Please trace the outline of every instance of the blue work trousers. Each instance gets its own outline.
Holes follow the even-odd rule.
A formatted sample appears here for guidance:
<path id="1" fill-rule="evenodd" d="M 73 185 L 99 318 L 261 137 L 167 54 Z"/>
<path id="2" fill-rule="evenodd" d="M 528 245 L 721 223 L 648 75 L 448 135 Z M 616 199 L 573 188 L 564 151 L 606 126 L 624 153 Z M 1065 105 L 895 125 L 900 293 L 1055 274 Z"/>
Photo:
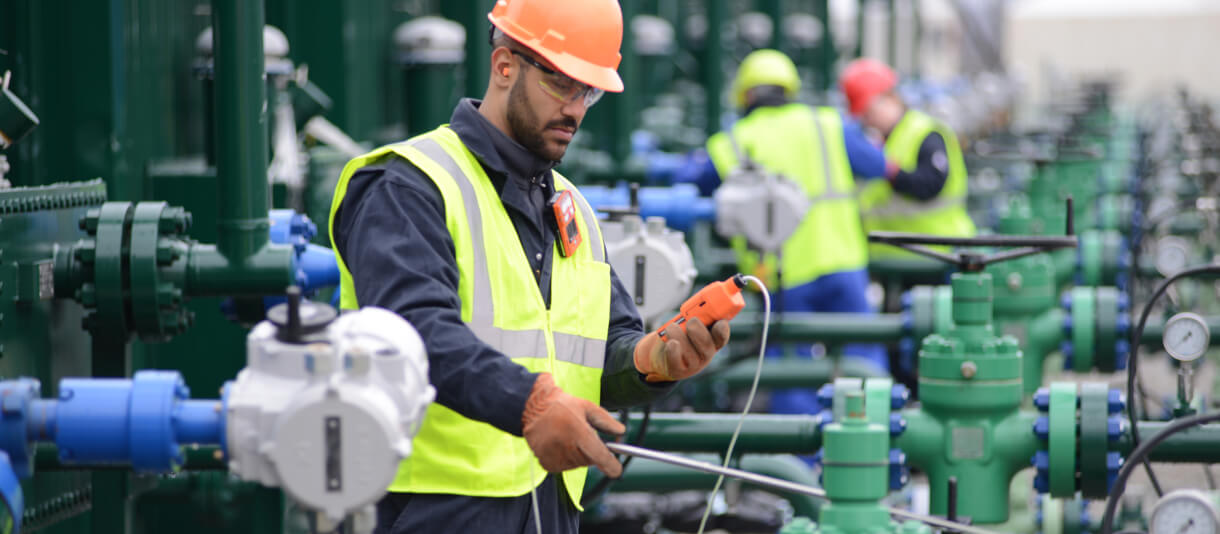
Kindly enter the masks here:
<path id="1" fill-rule="evenodd" d="M 801 312 L 844 312 L 870 315 L 874 313 L 867 303 L 866 294 L 869 282 L 866 269 L 833 273 L 821 276 L 809 283 L 783 290 L 781 295 L 772 295 L 772 311 Z M 773 391 L 771 395 L 771 412 L 783 414 L 814 414 L 822 409 L 817 400 L 816 391 L 812 386 L 808 388 L 780 390 Z M 843 345 L 843 357 L 863 359 L 873 364 L 881 371 L 889 371 L 889 359 L 884 345 L 868 343 L 851 343 Z M 804 345 L 796 348 L 796 356 L 802 358 L 812 358 L 811 345 Z M 783 347 L 776 346 L 767 350 L 767 357 L 781 357 Z M 864 316 L 860 320 L 869 320 Z"/>

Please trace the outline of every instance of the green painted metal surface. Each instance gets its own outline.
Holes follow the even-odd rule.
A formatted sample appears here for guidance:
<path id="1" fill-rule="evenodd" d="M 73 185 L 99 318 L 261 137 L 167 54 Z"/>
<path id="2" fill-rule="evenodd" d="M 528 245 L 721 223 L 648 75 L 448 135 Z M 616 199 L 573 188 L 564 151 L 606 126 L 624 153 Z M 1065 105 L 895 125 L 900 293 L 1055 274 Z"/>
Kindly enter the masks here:
<path id="1" fill-rule="evenodd" d="M 863 392 L 856 390 L 843 396 L 845 417 L 826 426 L 824 432 L 823 483 L 830 501 L 821 511 L 819 522 L 822 532 L 862 533 L 887 531 L 891 524 L 888 511 L 878 503 L 888 492 L 889 475 L 888 468 L 889 431 L 886 426 L 870 421 L 865 411 L 865 398 Z"/>
<path id="2" fill-rule="evenodd" d="M 641 446 L 667 451 L 684 452 L 713 452 L 722 453 L 726 448 L 739 419 L 739 414 L 699 414 L 653 413 L 648 429 Z M 820 417 L 795 415 L 752 415 L 746 419 L 736 446 L 739 451 L 755 454 L 813 454 L 821 446 Z M 628 435 L 636 435 L 642 415 L 632 414 L 628 427 Z"/>

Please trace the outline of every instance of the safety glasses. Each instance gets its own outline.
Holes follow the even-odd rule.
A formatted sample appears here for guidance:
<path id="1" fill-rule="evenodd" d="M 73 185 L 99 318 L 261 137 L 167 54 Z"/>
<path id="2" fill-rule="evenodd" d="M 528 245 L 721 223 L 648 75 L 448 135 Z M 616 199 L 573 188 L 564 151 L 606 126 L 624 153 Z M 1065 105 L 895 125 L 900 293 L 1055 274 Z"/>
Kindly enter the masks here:
<path id="1" fill-rule="evenodd" d="M 515 55 L 544 74 L 543 78 L 539 82 L 540 87 L 549 95 L 561 102 L 570 103 L 582 98 L 586 108 L 590 108 L 601 99 L 605 91 L 575 80 L 564 74 L 546 67 L 527 55 L 518 51 L 509 50 Z"/>

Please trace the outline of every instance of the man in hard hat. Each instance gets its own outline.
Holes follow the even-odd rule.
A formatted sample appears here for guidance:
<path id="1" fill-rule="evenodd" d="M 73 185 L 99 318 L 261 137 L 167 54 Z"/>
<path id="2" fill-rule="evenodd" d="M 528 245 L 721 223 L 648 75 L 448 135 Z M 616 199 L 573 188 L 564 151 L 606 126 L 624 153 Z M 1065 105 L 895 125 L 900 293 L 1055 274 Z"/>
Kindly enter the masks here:
<path id="1" fill-rule="evenodd" d="M 866 243 L 854 197 L 855 176 L 876 178 L 884 175 L 885 161 L 880 149 L 865 137 L 858 126 L 830 107 L 813 107 L 794 101 L 801 82 L 793 62 L 780 51 L 764 49 L 752 52 L 739 65 L 732 92 L 742 117 L 727 131 L 714 134 L 707 142 L 708 161 L 677 177 L 676 181 L 696 182 L 706 194 L 741 165 L 734 141 L 742 154 L 767 171 L 781 174 L 801 185 L 810 198 L 810 209 L 791 237 L 785 242 L 778 258 L 772 255 L 760 259 L 758 253 L 748 250 L 744 239 L 733 240 L 742 272 L 761 273 L 780 288 L 772 303 L 781 311 L 801 311 L 873 313 L 866 298 L 868 284 Z M 772 392 L 771 410 L 780 413 L 810 413 L 820 409 L 813 389 Z M 888 356 L 880 344 L 850 344 L 844 347 L 845 356 L 865 359 L 880 373 L 889 368 Z M 805 347 L 797 353 L 807 357 L 811 352 Z"/>
<path id="2" fill-rule="evenodd" d="M 608 264 L 595 213 L 568 180 L 553 171 L 589 108 L 606 92 L 624 89 L 617 69 L 623 17 L 615 0 L 498 0 L 491 12 L 490 80 L 483 100 L 460 100 L 448 125 L 357 158 L 346 165 L 335 191 L 330 226 L 342 276 L 341 307 L 378 306 L 398 312 L 418 330 L 428 351 L 430 380 L 438 392 L 388 494 L 377 506 L 377 533 L 440 532 L 577 532 L 581 493 L 589 464 L 616 478 L 622 469 L 596 433 L 622 434 L 625 428 L 605 410 L 648 402 L 671 389 L 675 381 L 697 374 L 730 337 L 727 320 L 707 326 L 695 321 L 667 330 L 666 340 L 644 332 L 632 299 Z"/>
<path id="3" fill-rule="evenodd" d="M 961 148 L 953 131 L 945 124 L 920 111 L 908 109 L 896 90 L 897 76 L 888 66 L 876 60 L 864 58 L 853 61 L 843 71 L 840 83 L 851 113 L 865 125 L 879 131 L 885 137 L 885 153 L 891 165 L 886 179 L 868 183 L 859 191 L 860 207 L 866 231 L 897 231 L 947 236 L 966 237 L 975 235 L 975 227 L 966 210 L 967 174 Z M 870 245 L 870 254 L 873 258 L 907 254 L 900 249 L 886 245 Z"/>

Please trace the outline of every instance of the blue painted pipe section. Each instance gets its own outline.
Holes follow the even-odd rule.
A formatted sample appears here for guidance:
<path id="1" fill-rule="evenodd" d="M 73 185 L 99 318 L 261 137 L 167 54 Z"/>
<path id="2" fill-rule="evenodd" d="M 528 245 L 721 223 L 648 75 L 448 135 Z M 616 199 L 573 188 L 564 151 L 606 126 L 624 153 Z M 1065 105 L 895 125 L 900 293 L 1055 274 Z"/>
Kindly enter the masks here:
<path id="1" fill-rule="evenodd" d="M 317 228 L 307 215 L 286 209 L 270 211 L 270 239 L 272 243 L 293 245 L 296 255 L 296 283 L 306 295 L 318 289 L 338 285 L 340 276 L 334 252 L 330 249 L 309 242 L 317 233 Z"/>
<path id="2" fill-rule="evenodd" d="M 162 472 L 175 470 L 183 462 L 179 446 L 184 443 L 217 444 L 224 432 L 223 414 L 215 410 L 217 401 L 185 401 L 190 394 L 179 373 L 172 371 L 140 371 L 131 379 L 65 379 L 60 382 L 60 394 L 52 410 L 43 407 L 39 422 L 30 424 L 54 435 L 61 461 L 68 464 L 130 464 L 135 472 Z"/>
<path id="3" fill-rule="evenodd" d="M 221 402 L 213 400 L 184 400 L 176 404 L 172 417 L 172 424 L 175 440 L 181 444 L 215 444 L 220 443 L 222 439 L 221 435 L 225 427 L 224 420 L 224 415 L 221 410 Z"/>
<path id="4" fill-rule="evenodd" d="M 716 216 L 715 202 L 712 198 L 700 197 L 698 188 L 691 184 L 676 184 L 669 187 L 642 187 L 639 191 L 639 202 L 640 214 L 644 217 L 659 216 L 665 218 L 669 227 L 683 231 L 690 231 L 697 221 L 714 221 Z M 630 205 L 630 189 L 624 182 L 614 187 L 596 186 L 583 186 L 578 189 L 594 209 L 601 210 L 607 208 L 624 208 Z"/>

